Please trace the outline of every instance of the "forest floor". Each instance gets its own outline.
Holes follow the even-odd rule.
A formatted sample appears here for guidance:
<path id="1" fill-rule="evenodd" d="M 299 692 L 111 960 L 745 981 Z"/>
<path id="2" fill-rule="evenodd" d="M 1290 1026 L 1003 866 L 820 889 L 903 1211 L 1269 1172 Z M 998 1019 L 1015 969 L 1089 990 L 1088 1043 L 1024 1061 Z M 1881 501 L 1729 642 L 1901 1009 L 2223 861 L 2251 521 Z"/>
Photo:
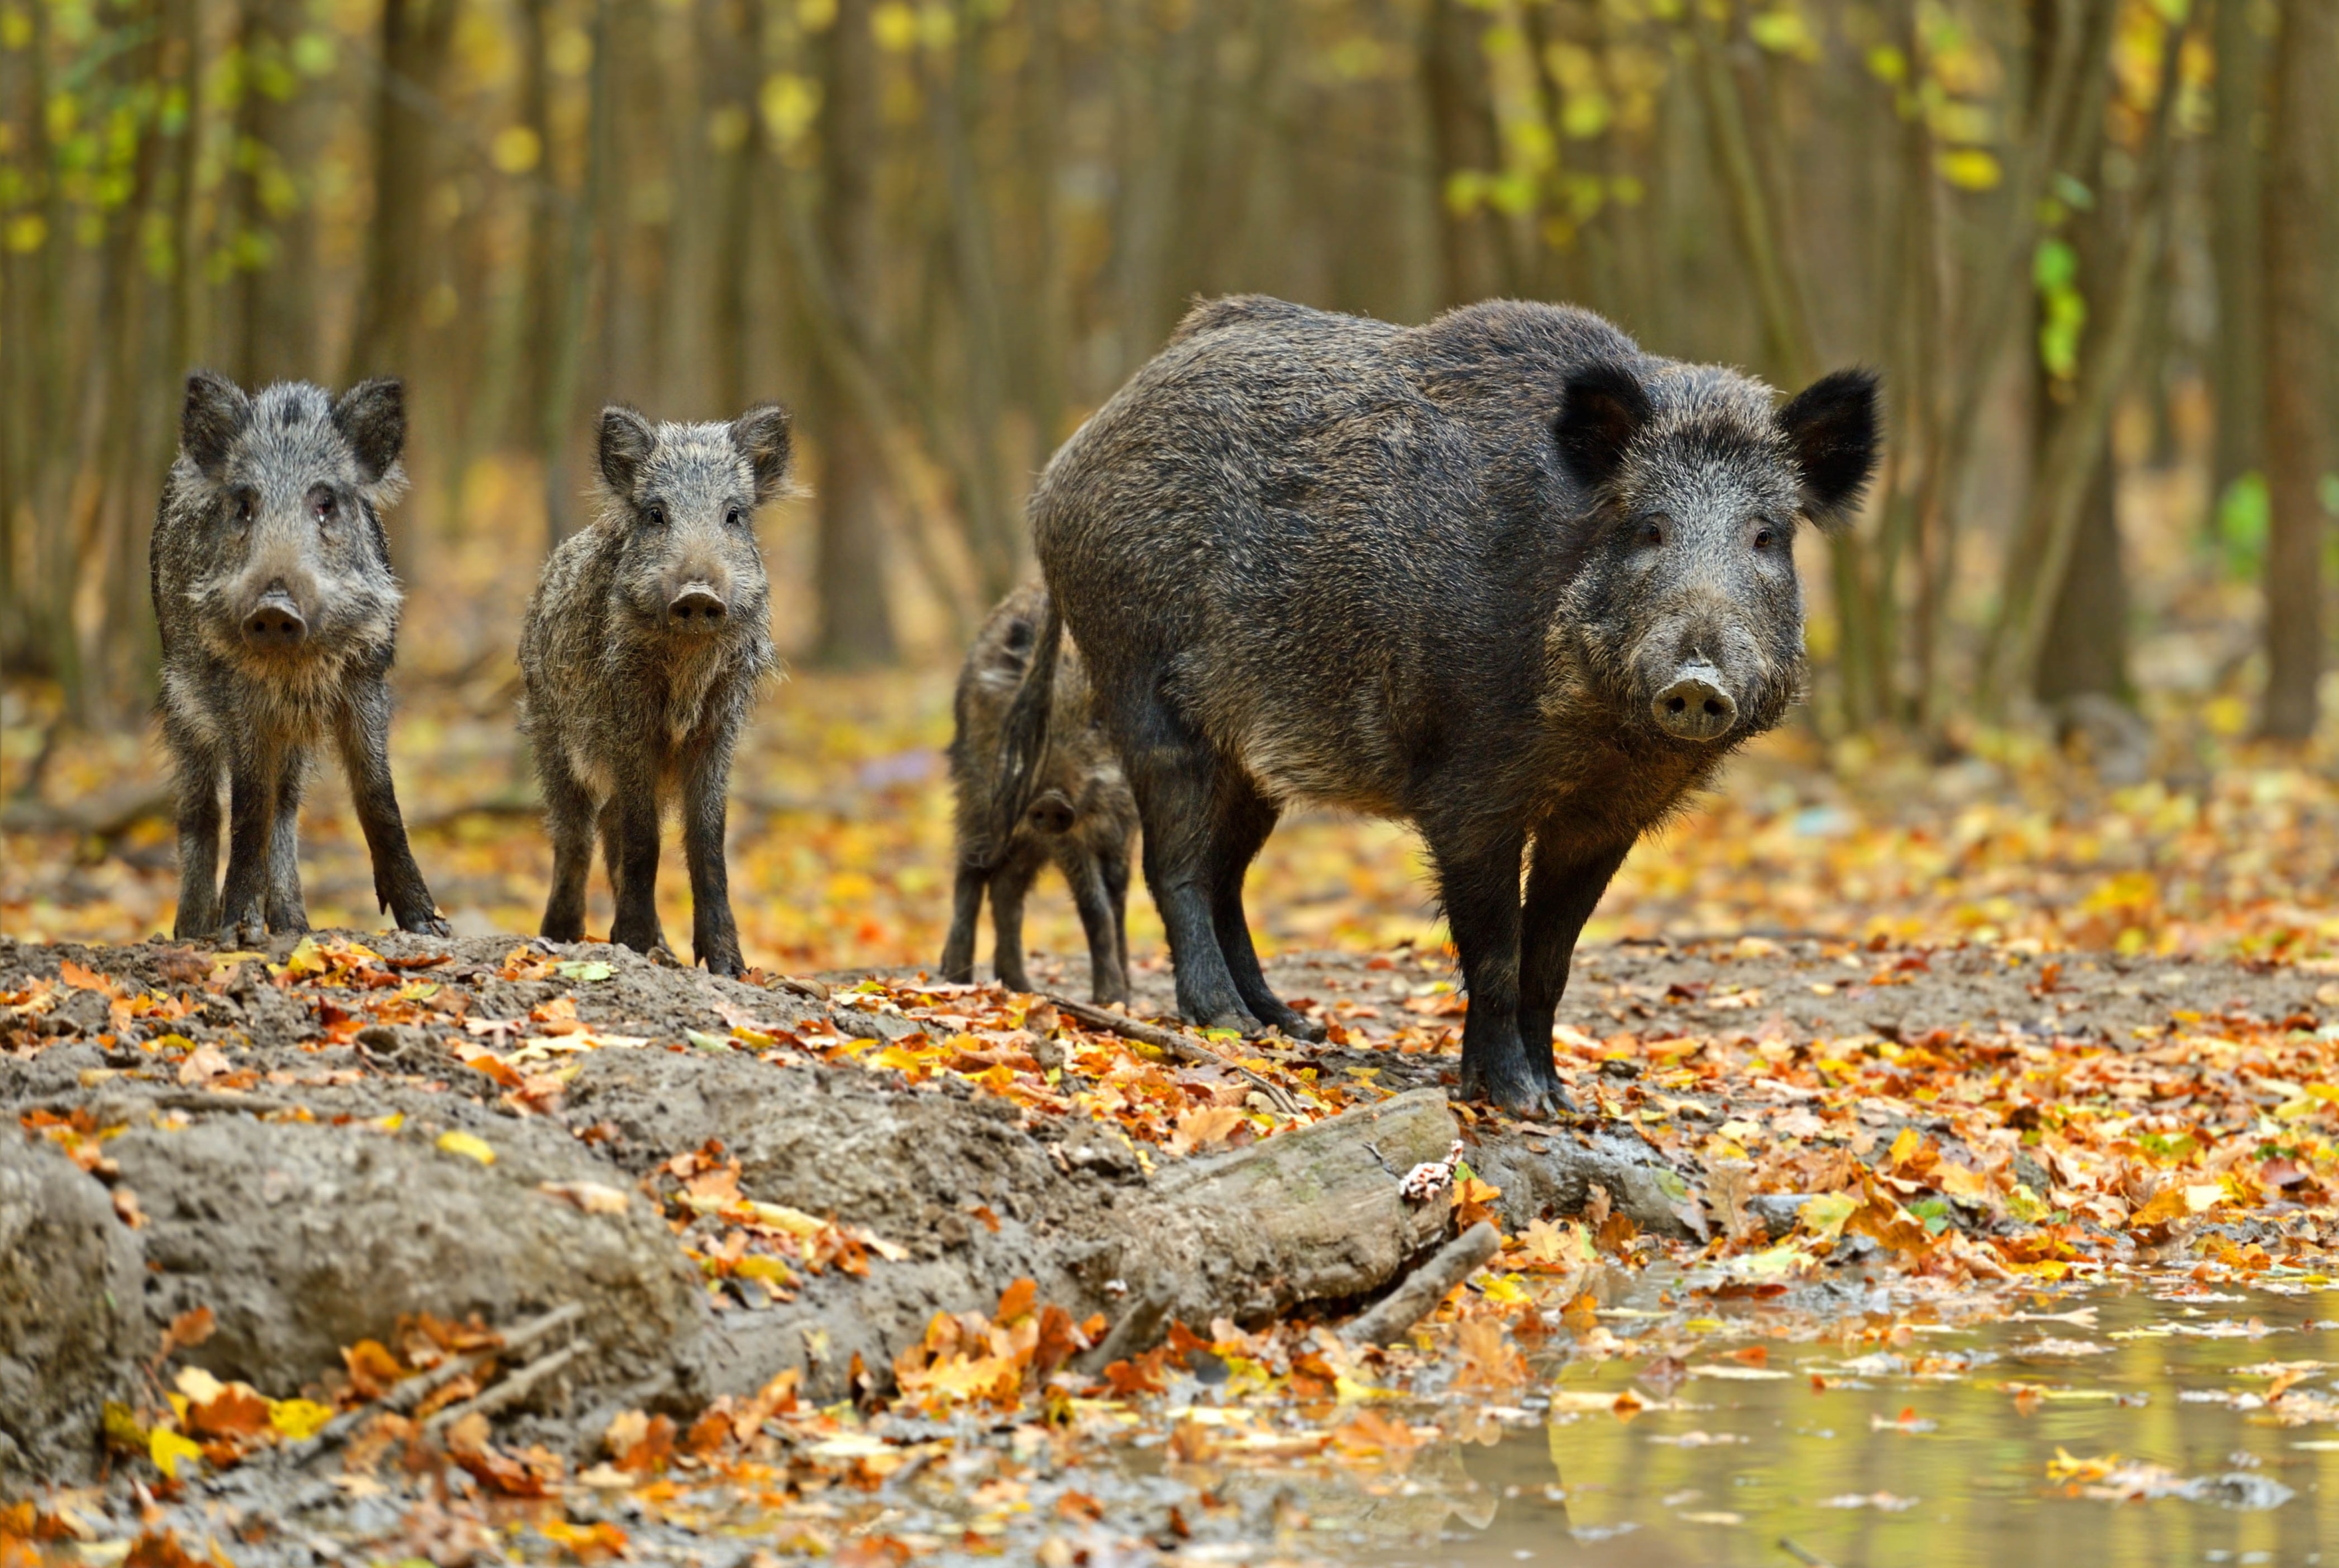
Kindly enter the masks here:
<path id="1" fill-rule="evenodd" d="M 79 735 L 44 751 L 40 695 L 8 693 L 0 896 L 0 1100 L 25 1133 L 0 1164 L 0 1240 L 44 1263 L 0 1293 L 0 1390 L 40 1413 L 45 1436 L 0 1422 L 0 1469 L 49 1479 L 0 1514 L 0 1549 L 91 1563 L 749 1559 L 818 1552 L 846 1561 L 1976 1562 L 2065 1550 L 2132 1562 L 2313 1561 L 2339 1533 L 2339 1324 L 2327 1322 L 2339 1237 L 2339 795 L 2323 768 L 2204 743 L 2126 790 L 2034 745 L 1935 766 L 1783 735 L 1739 762 L 1708 806 L 1633 855 L 1581 953 L 1554 1050 L 1582 1117 L 1534 1124 L 1445 1105 L 1465 1005 L 1405 835 L 1379 825 L 1308 818 L 1277 834 L 1251 884 L 1273 982 L 1334 1027 L 1326 1045 L 1217 1040 L 1218 1060 L 1178 1060 L 1029 997 L 929 982 L 947 882 L 946 676 L 797 682 L 774 698 L 735 780 L 734 884 L 754 975 L 732 983 L 591 943 L 550 952 L 528 941 L 546 861 L 495 684 L 433 687 L 400 721 L 400 783 L 454 942 L 382 934 L 338 785 L 319 789 L 305 866 L 319 936 L 241 955 L 160 942 L 173 888 L 143 742 Z M 1387 1349 L 1338 1333 L 1456 1228 L 1485 1218 L 1502 1248 Z M 1353 1245 L 1308 1235 L 1255 1178 L 1277 1149 L 1333 1149 L 1359 1206 Z M 1034 900 L 1035 979 L 1061 996 L 1085 996 L 1068 901 Z M 1141 894 L 1131 912 L 1140 1016 L 1169 1008 L 1158 928 Z M 1153 1277 L 1171 1308 L 1143 1343 L 1108 1343 Z M 1419 1199 L 1397 1190 L 1451 1132 L 1463 1162 Z"/>

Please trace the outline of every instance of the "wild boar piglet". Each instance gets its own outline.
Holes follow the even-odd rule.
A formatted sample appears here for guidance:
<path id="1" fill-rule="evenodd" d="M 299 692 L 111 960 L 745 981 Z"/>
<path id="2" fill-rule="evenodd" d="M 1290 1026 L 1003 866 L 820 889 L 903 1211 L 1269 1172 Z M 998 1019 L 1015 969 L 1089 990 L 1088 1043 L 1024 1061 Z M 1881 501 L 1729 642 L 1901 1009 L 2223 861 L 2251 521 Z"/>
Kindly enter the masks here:
<path id="1" fill-rule="evenodd" d="M 187 380 L 180 452 L 164 483 L 151 547 L 151 588 L 161 637 L 161 727 L 176 768 L 182 889 L 173 928 L 177 937 L 258 946 L 268 933 L 309 930 L 298 864 L 298 814 L 314 751 L 329 737 L 338 748 L 371 857 L 377 897 L 404 931 L 448 933 L 410 849 L 386 753 L 392 703 L 387 684 L 402 605 L 380 515 L 403 491 L 403 392 L 397 380 L 365 380 L 335 399 L 316 385 L 284 382 L 251 395 L 223 376 L 199 370 Z M 228 862 L 223 889 L 217 880 L 222 786 L 227 793 Z"/>
<path id="2" fill-rule="evenodd" d="M 996 606 L 969 649 L 957 686 L 950 760 L 955 796 L 957 860 L 953 916 L 940 966 L 944 980 L 962 982 L 972 979 L 977 922 L 986 891 L 991 897 L 995 933 L 993 969 L 999 980 L 1021 992 L 1034 990 L 1025 968 L 1021 938 L 1024 898 L 1041 867 L 1053 862 L 1073 893 L 1090 949 L 1091 994 L 1099 1003 L 1128 1001 L 1125 917 L 1130 845 L 1137 829 L 1137 810 L 1112 745 L 1093 709 L 1077 650 L 1065 650 L 1056 666 L 1047 754 L 1031 799 L 1001 840 L 990 833 L 991 811 L 997 794 L 1000 724 L 1027 670 L 1046 606 L 1046 589 L 1034 582 L 1013 591 Z"/>
<path id="3" fill-rule="evenodd" d="M 744 969 L 725 863 L 727 779 L 738 735 L 760 684 L 777 666 L 769 628 L 769 585 L 755 532 L 755 510 L 785 489 L 793 446 L 788 411 L 767 403 L 725 423 L 653 423 L 629 407 L 604 409 L 597 439 L 604 502 L 595 520 L 553 552 L 528 610 L 520 647 L 527 727 L 543 789 L 556 864 L 541 934 L 566 942 L 583 936 L 587 883 L 597 830 L 616 899 L 611 940 L 645 952 L 669 954 L 654 900 L 663 806 L 678 803 L 693 899 L 693 958 L 717 973 L 737 976 Z"/>

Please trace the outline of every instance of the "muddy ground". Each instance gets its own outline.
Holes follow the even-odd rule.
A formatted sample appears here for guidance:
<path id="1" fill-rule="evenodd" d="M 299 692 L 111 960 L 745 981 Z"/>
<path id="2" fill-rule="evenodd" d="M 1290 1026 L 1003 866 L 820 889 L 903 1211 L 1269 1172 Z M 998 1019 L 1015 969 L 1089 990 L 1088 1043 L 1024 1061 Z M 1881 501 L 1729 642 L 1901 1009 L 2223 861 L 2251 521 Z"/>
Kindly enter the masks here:
<path id="1" fill-rule="evenodd" d="M 1372 1086 L 1347 1114 L 1230 1151 L 1181 1158 L 1081 1114 L 1043 1114 L 949 1075 L 921 1083 L 824 1051 L 824 1041 L 931 1040 L 963 1026 L 977 996 L 913 1003 L 914 976 L 890 975 L 891 993 L 861 994 L 859 974 L 745 983 L 656 965 L 617 949 L 387 935 L 361 938 L 385 962 L 341 977 L 355 991 L 169 944 L 84 949 L 0 943 L 0 991 L 21 998 L 0 1060 L 0 1105 L 26 1132 L 0 1145 L 0 1474 L 12 1484 L 84 1481 L 104 1466 L 104 1404 L 136 1402 L 168 1326 L 204 1307 L 216 1329 L 176 1359 L 277 1397 L 329 1390 L 348 1347 L 419 1313 L 505 1329 L 568 1303 L 583 1307 L 545 1378 L 492 1413 L 507 1439 L 581 1455 L 623 1410 L 692 1415 L 794 1367 L 824 1401 L 880 1390 L 934 1312 L 987 1308 L 1006 1281 L 1025 1277 L 1075 1318 L 1115 1322 L 1150 1300 L 1157 1317 L 1256 1322 L 1297 1311 L 1335 1320 L 1384 1291 L 1442 1240 L 1446 1215 L 1398 1197 L 1398 1177 L 1462 1139 L 1510 1230 L 1596 1202 L 1658 1234 L 1702 1236 L 1716 1220 L 1694 1151 L 1697 1128 L 1778 1109 L 1696 1090 L 1643 1094 L 1651 1043 L 1688 1035 L 1919 1042 L 1938 1030 L 2147 1047 L 2138 1032 L 2191 1015 L 2308 1025 L 2339 1012 L 2339 988 L 2298 969 L 1974 951 L 1876 952 L 1816 942 L 1586 949 L 1562 1011 L 1563 1072 L 1587 1115 L 1554 1126 L 1448 1109 L 1455 974 L 1441 953 L 1298 953 L 1268 965 L 1277 988 L 1338 1029 L 1339 1044 L 1251 1043 L 1273 1074 Z M 674 1206 L 676 1159 L 716 1148 L 738 1164 L 736 1196 L 823 1223 L 826 1267 L 796 1268 L 782 1290 L 709 1284 L 700 1259 L 725 1223 Z M 565 1083 L 517 1090 L 460 1060 L 472 1043 L 511 1044 L 572 1004 L 587 1050 Z M 357 1029 L 342 1001 L 391 986 L 430 991 L 391 1022 Z M 1177 1070 L 1199 1103 L 1245 1098 L 1240 1074 L 1207 1066 Z M 1034 975 L 1061 994 L 1085 994 L 1085 963 L 1038 957 Z M 1166 1013 L 1170 979 L 1160 962 L 1139 966 L 1137 1013 Z M 1866 1117 L 1889 1133 L 1907 1107 Z"/>

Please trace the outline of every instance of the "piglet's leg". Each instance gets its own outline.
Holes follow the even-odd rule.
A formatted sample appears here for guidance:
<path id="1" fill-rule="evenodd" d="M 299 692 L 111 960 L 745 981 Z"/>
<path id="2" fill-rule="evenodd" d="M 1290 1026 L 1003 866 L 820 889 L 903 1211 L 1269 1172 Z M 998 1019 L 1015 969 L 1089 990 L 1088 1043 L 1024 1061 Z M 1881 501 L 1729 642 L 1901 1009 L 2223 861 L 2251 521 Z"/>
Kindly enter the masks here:
<path id="1" fill-rule="evenodd" d="M 977 927 L 988 876 L 983 869 L 961 862 L 955 878 L 952 918 L 938 967 L 942 980 L 952 983 L 966 983 L 972 981 Z"/>
<path id="2" fill-rule="evenodd" d="M 219 857 L 223 816 L 220 800 L 221 760 L 208 748 L 182 744 L 165 725 L 176 761 L 178 849 L 181 871 L 181 889 L 173 933 L 179 941 L 211 941 L 220 929 Z"/>
<path id="3" fill-rule="evenodd" d="M 1092 1000 L 1101 1004 L 1128 1001 L 1129 989 L 1119 952 L 1120 932 L 1110 896 L 1098 857 L 1074 840 L 1060 847 L 1056 859 L 1071 890 L 1087 940 L 1091 962 Z"/>
<path id="4" fill-rule="evenodd" d="M 299 816 L 308 776 L 309 756 L 306 745 L 288 746 L 279 758 L 268 853 L 267 923 L 272 933 L 305 933 L 310 928 L 302 892 L 299 863 Z"/>
<path id="5" fill-rule="evenodd" d="M 727 889 L 726 839 L 726 792 L 732 749 L 727 742 L 707 745 L 695 756 L 684 781 L 683 800 L 684 845 L 693 894 L 693 957 L 712 972 L 735 977 L 744 972 L 743 956 Z"/>
<path id="6" fill-rule="evenodd" d="M 229 845 L 225 882 L 221 899 L 218 932 L 221 941 L 237 947 L 257 948 L 264 944 L 275 758 L 254 746 L 240 747 L 230 764 Z"/>
<path id="7" fill-rule="evenodd" d="M 337 719 L 337 740 L 359 819 L 370 853 L 378 899 L 401 930 L 446 936 L 451 934 L 449 925 L 438 914 L 433 898 L 413 858 L 395 792 L 386 749 L 391 705 L 387 687 L 378 675 L 354 680 Z"/>
<path id="8" fill-rule="evenodd" d="M 656 904 L 656 883 L 660 853 L 659 815 L 654 778 L 621 772 L 602 816 L 605 850 L 610 863 L 616 906 L 610 940 L 647 954 L 672 954 L 666 945 Z"/>

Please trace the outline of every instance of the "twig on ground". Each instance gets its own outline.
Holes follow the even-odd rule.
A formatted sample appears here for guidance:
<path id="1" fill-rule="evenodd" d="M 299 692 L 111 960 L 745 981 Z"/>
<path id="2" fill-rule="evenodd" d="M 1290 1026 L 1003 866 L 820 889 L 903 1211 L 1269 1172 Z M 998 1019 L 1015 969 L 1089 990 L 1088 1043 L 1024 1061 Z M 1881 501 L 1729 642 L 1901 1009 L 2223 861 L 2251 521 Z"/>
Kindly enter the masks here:
<path id="1" fill-rule="evenodd" d="M 1275 1109 L 1286 1115 L 1298 1115 L 1298 1106 L 1281 1088 L 1257 1072 L 1230 1060 L 1209 1046 L 1187 1034 L 1143 1022 L 1099 1006 L 1049 994 L 1045 999 L 1063 1013 L 1081 1022 L 1153 1047 L 1191 1065 L 1210 1066 L 1233 1070 L 1262 1092 Z"/>
<path id="2" fill-rule="evenodd" d="M 1412 1326 L 1434 1309 L 1450 1289 L 1494 1256 L 1500 1245 L 1500 1235 L 1493 1225 L 1483 1220 L 1446 1244 L 1387 1297 L 1340 1330 L 1340 1336 L 1353 1346 L 1387 1345 L 1402 1337 Z"/>
<path id="3" fill-rule="evenodd" d="M 435 1436 L 470 1414 L 490 1415 L 518 1399 L 582 1354 L 586 1346 L 573 1341 L 530 1362 L 471 1399 L 451 1406 L 432 1415 L 425 1425 L 425 1433 Z"/>
<path id="4" fill-rule="evenodd" d="M 1779 1548 L 1811 1568 L 1833 1568 L 1829 1561 L 1810 1551 L 1790 1538 L 1781 1537 L 1778 1543 Z"/>
<path id="5" fill-rule="evenodd" d="M 303 1464 L 339 1443 L 365 1420 L 382 1411 L 401 1414 L 419 1405 L 431 1392 L 494 1361 L 523 1349 L 584 1316 L 583 1305 L 571 1301 L 528 1321 L 503 1334 L 496 1345 L 459 1356 L 396 1384 L 380 1400 L 337 1415 L 304 1444 L 289 1445 L 283 1452 L 294 1464 Z"/>

